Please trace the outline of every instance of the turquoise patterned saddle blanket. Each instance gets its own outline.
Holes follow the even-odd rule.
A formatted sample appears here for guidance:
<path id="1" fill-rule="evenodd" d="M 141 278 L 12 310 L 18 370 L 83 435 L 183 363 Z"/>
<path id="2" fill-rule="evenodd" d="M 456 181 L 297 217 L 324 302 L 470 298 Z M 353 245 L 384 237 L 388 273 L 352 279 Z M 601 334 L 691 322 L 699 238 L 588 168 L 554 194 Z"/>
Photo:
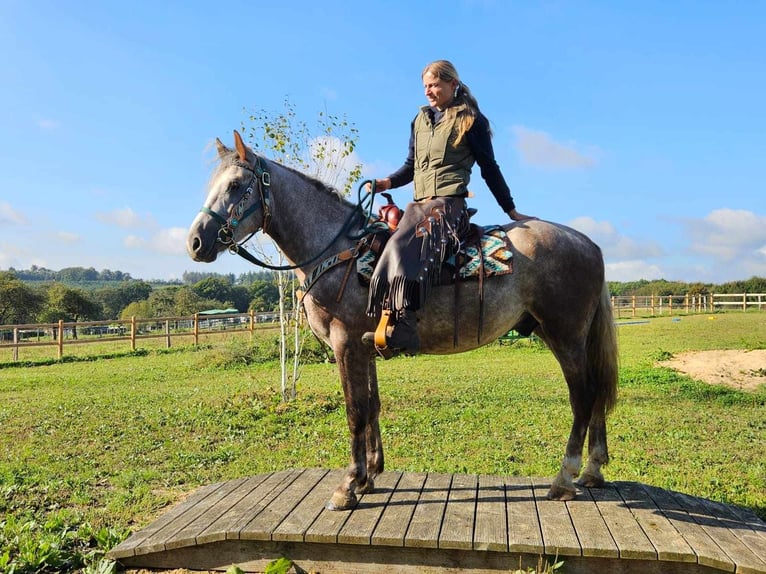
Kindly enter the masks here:
<path id="1" fill-rule="evenodd" d="M 513 273 L 512 262 L 513 255 L 509 239 L 504 229 L 498 225 L 479 227 L 482 232 L 479 244 L 469 244 L 462 250 L 445 261 L 444 265 L 451 266 L 454 270 L 457 266 L 457 278 L 462 279 L 478 278 L 483 269 L 483 277 L 488 277 Z M 369 250 L 357 258 L 357 272 L 361 280 L 369 282 L 377 260 L 377 254 Z"/>

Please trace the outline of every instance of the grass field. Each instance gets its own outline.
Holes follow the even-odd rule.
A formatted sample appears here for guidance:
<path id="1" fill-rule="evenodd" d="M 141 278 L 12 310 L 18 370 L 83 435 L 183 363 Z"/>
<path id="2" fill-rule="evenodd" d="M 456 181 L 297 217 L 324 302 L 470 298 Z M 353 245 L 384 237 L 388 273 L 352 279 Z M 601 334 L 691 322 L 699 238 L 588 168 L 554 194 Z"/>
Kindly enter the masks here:
<path id="1" fill-rule="evenodd" d="M 274 361 L 245 365 L 252 357 L 243 341 L 194 350 L 188 347 L 91 360 L 22 367 L 0 366 L 0 516 L 0 572 L 72 571 L 85 565 L 88 572 L 106 572 L 110 566 L 99 560 L 103 553 L 199 485 L 290 467 L 344 467 L 348 461 L 348 433 L 335 365 L 320 362 L 303 367 L 296 401 L 286 404 L 279 401 L 279 365 Z M 633 480 L 747 507 L 766 520 L 766 384 L 751 393 L 705 384 L 654 365 L 656 360 L 686 350 L 766 348 L 766 313 L 751 312 L 688 316 L 675 321 L 668 317 L 618 327 L 621 360 L 619 402 L 608 423 L 612 463 L 604 470 L 608 480 Z M 396 359 L 378 363 L 382 404 L 381 426 L 388 468 L 400 470 L 552 476 L 558 469 L 571 422 L 565 382 L 551 353 L 534 341 L 522 340 L 511 346 L 494 345 L 463 355 Z"/>

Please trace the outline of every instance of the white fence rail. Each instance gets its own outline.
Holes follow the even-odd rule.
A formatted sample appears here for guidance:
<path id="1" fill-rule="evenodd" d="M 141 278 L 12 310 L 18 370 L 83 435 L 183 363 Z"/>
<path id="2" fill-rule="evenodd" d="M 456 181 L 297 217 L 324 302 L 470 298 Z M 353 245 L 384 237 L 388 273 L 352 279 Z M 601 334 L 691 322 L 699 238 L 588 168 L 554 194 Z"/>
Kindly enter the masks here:
<path id="1" fill-rule="evenodd" d="M 725 310 L 766 310 L 766 293 L 745 293 L 743 294 L 711 294 L 683 295 L 615 296 L 611 298 L 613 313 L 616 318 L 626 317 L 671 315 L 697 313 L 707 313 Z"/>

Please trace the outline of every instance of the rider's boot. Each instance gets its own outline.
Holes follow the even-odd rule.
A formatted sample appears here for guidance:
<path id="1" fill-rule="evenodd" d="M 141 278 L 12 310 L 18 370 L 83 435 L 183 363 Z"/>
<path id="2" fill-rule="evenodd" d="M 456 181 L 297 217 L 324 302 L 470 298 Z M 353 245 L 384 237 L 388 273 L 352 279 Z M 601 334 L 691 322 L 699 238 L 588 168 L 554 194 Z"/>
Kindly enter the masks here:
<path id="1" fill-rule="evenodd" d="M 404 310 L 397 321 L 392 325 L 388 325 L 388 315 L 385 311 L 377 330 L 383 329 L 382 333 L 385 333 L 384 344 L 381 336 L 376 341 L 376 332 L 371 331 L 363 334 L 362 339 L 365 343 L 375 345 L 377 350 L 386 358 L 390 357 L 392 353 L 404 353 L 410 355 L 418 354 L 420 347 L 420 343 L 417 331 L 417 318 L 415 310 Z"/>

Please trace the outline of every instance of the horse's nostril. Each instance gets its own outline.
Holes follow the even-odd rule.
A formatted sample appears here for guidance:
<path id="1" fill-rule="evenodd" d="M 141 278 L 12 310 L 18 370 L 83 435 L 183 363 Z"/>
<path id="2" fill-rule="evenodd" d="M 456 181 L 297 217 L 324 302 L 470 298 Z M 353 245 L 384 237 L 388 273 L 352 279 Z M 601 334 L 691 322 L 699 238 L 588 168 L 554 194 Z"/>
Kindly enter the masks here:
<path id="1" fill-rule="evenodd" d="M 192 248 L 194 252 L 200 251 L 199 250 L 201 246 L 201 242 L 199 238 L 195 237 L 192 242 Z"/>

